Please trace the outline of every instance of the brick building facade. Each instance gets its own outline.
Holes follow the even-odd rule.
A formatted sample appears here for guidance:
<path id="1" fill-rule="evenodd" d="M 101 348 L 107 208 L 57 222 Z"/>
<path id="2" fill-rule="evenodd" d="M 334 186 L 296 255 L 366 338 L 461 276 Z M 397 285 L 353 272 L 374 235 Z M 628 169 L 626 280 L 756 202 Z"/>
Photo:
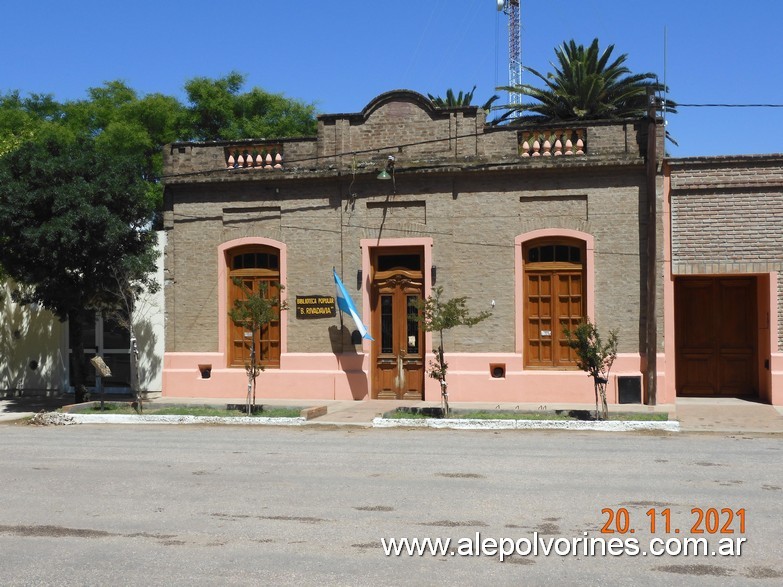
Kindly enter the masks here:
<path id="1" fill-rule="evenodd" d="M 756 398 L 778 405 L 783 404 L 783 288 L 779 275 L 783 267 L 783 155 L 762 156 L 701 157 L 669 160 L 663 165 L 667 197 L 664 210 L 667 231 L 665 297 L 667 380 L 677 395 L 738 396 Z"/>
<path id="2" fill-rule="evenodd" d="M 423 374 L 433 350 L 432 336 L 420 331 L 409 316 L 411 305 L 441 285 L 447 297 L 466 296 L 472 310 L 492 310 L 492 317 L 476 326 L 452 330 L 445 339 L 452 401 L 593 402 L 592 381 L 576 368 L 564 340 L 561 327 L 589 316 L 604 331 L 619 329 L 620 351 L 609 387 L 610 403 L 618 400 L 617 376 L 641 379 L 644 361 L 647 199 L 645 163 L 646 123 L 632 120 L 519 129 L 487 127 L 483 110 L 473 107 L 438 111 L 425 97 L 410 91 L 393 91 L 375 98 L 361 113 L 319 116 L 317 137 L 223 143 L 175 143 L 165 148 L 167 250 L 165 255 L 166 343 L 163 394 L 173 396 L 236 397 L 243 395 L 246 381 L 240 358 L 245 336 L 227 319 L 234 295 L 232 276 L 251 284 L 281 282 L 290 307 L 258 342 L 269 365 L 259 378 L 259 396 L 332 399 L 409 398 L 439 399 L 438 383 Z M 376 342 L 357 340 L 347 315 L 303 320 L 297 313 L 297 298 L 334 295 L 333 266 L 342 279 Z M 659 404 L 675 401 L 664 361 L 659 359 Z M 660 272 L 663 278 L 663 220 L 659 216 Z M 661 311 L 658 340 L 662 359 L 664 323 Z M 659 176 L 657 197 L 663 206 L 663 182 Z M 385 168 L 390 171 L 390 181 L 376 179 Z M 660 278 L 657 291 L 662 303 L 665 289 Z"/>

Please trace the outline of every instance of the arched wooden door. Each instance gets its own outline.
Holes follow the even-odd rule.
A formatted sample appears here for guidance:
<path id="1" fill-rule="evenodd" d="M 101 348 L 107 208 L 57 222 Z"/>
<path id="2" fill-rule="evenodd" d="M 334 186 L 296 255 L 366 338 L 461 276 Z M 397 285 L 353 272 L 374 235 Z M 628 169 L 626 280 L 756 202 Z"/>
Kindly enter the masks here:
<path id="1" fill-rule="evenodd" d="M 228 250 L 228 294 L 229 308 L 233 308 L 236 300 L 246 299 L 247 293 L 263 292 L 267 299 L 280 298 L 280 274 L 279 251 L 271 247 L 251 245 Z M 265 368 L 279 368 L 281 348 L 281 323 L 278 310 L 278 317 L 264 326 L 255 333 L 255 344 L 258 362 Z M 226 314 L 229 352 L 228 367 L 245 367 L 250 361 L 251 344 L 254 336 L 241 325 L 235 324 Z"/>
<path id="2" fill-rule="evenodd" d="M 585 318 L 585 284 L 583 243 L 570 240 L 539 240 L 528 244 L 524 250 L 524 313 L 526 322 L 524 355 L 526 367 L 533 368 L 567 369 L 576 367 L 576 356 L 565 335 L 564 329 L 574 330 Z"/>
<path id="3" fill-rule="evenodd" d="M 416 319 L 419 313 L 418 306 L 423 297 L 424 286 L 421 265 L 421 255 L 389 254 L 378 253 L 375 257 L 371 299 L 372 329 L 375 339 L 372 345 L 372 361 L 373 369 L 371 398 L 376 399 L 402 399 L 423 400 L 424 378 L 424 339 L 422 326 Z"/>

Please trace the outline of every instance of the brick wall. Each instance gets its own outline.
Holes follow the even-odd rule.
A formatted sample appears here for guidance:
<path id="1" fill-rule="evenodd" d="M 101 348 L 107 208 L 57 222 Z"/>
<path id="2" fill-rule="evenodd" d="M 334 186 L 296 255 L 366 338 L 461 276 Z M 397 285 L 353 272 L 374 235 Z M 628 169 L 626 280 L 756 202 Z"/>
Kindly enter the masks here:
<path id="1" fill-rule="evenodd" d="M 438 267 L 437 285 L 443 285 L 447 296 L 467 296 L 472 309 L 489 309 L 492 298 L 497 302 L 491 319 L 463 332 L 448 344 L 455 351 L 513 352 L 515 348 L 514 240 L 517 235 L 540 228 L 563 228 L 584 231 L 595 236 L 596 320 L 607 328 L 619 328 L 622 352 L 639 352 L 640 285 L 644 279 L 643 238 L 637 215 L 643 195 L 642 178 L 611 172 L 591 176 L 588 187 L 577 172 L 553 182 L 549 174 L 504 175 L 469 177 L 397 178 L 398 193 L 390 197 L 391 184 L 366 178 L 352 187 L 356 199 L 349 199 L 345 183 L 282 186 L 276 194 L 242 185 L 229 189 L 217 185 L 175 206 L 167 268 L 175 283 L 170 285 L 169 324 L 177 325 L 167 335 L 168 350 L 211 351 L 217 350 L 217 247 L 224 242 L 244 236 L 261 236 L 285 242 L 288 252 L 288 296 L 333 292 L 331 266 L 337 267 L 357 301 L 361 297 L 355 289 L 356 270 L 361 267 L 360 239 L 432 236 L 433 240 L 432 262 Z M 289 313 L 289 352 L 328 352 L 333 350 L 329 329 L 339 324 L 337 320 L 298 321 Z M 247 206 L 252 196 L 255 206 Z"/>
<path id="2" fill-rule="evenodd" d="M 672 160 L 669 164 L 671 177 L 672 271 L 674 275 L 783 272 L 783 156 L 748 156 L 729 158 L 703 158 Z M 780 337 L 779 348 L 783 350 L 783 311 L 779 310 L 778 320 Z M 783 292 L 778 292 L 778 307 L 783 308 Z"/>
<path id="3" fill-rule="evenodd" d="M 436 165 L 496 164 L 507 161 L 530 166 L 544 165 L 556 158 L 520 158 L 518 150 L 518 129 L 511 127 L 485 127 L 486 114 L 477 107 L 443 110 L 434 109 L 430 101 L 415 92 L 399 91 L 378 96 L 362 113 L 319 116 L 317 137 L 284 140 L 196 143 L 178 143 L 164 147 L 164 164 L 168 184 L 224 181 L 229 180 L 225 164 L 227 147 L 242 144 L 260 149 L 271 144 L 281 145 L 286 178 L 375 171 L 384 166 L 388 155 L 395 155 L 399 167 L 406 164 L 430 168 Z M 585 128 L 586 152 L 591 156 L 591 162 L 569 163 L 587 165 L 640 161 L 646 150 L 646 123 L 630 121 L 525 126 L 525 130 L 545 132 L 565 128 Z M 261 173 L 274 173 L 258 169 L 232 170 L 230 181 L 259 181 Z"/>
<path id="4" fill-rule="evenodd" d="M 336 267 L 357 304 L 362 300 L 355 283 L 356 270 L 361 267 L 360 239 L 427 237 L 433 238 L 432 262 L 438 267 L 437 282 L 448 296 L 467 296 L 469 306 L 479 312 L 496 302 L 491 319 L 449 336 L 448 348 L 455 352 L 513 352 L 515 348 L 515 321 L 521 310 L 515 307 L 514 237 L 535 229 L 558 228 L 586 231 L 595 238 L 596 319 L 601 327 L 620 329 L 620 352 L 641 352 L 640 311 L 644 307 L 645 243 L 644 211 L 646 207 L 644 169 L 633 124 L 600 125 L 598 130 L 588 129 L 588 155 L 580 157 L 519 158 L 516 129 L 484 132 L 484 114 L 476 108 L 437 113 L 411 93 L 378 98 L 361 114 L 324 116 L 319 121 L 318 138 L 284 143 L 285 159 L 293 161 L 292 152 L 314 158 L 286 165 L 283 171 L 244 169 L 201 175 L 175 175 L 225 163 L 224 144 L 186 144 L 169 146 L 165 152 L 167 203 L 165 224 L 170 236 L 166 255 L 167 351 L 217 351 L 218 314 L 217 246 L 241 236 L 265 236 L 286 243 L 288 255 L 287 296 L 334 292 L 331 268 Z M 341 352 L 343 341 L 336 332 L 340 319 L 298 320 L 288 312 L 288 352 Z M 374 179 L 390 151 L 397 157 L 394 183 Z M 385 147 L 431 140 L 445 139 L 391 150 Z"/>

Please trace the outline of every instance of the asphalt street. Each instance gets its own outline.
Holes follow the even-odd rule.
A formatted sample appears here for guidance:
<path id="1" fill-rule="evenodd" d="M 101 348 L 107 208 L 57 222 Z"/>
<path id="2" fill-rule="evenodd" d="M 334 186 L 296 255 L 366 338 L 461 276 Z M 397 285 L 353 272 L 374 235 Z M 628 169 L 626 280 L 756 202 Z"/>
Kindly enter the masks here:
<path id="1" fill-rule="evenodd" d="M 779 585 L 783 580 L 781 509 L 783 502 L 783 440 L 778 436 L 723 434 L 614 433 L 537 431 L 475 431 L 273 427 L 80 425 L 37 427 L 17 424 L 0 426 L 0 584 L 11 585 L 463 585 Z M 451 550 L 471 555 L 385 556 L 382 538 L 452 538 Z M 703 555 L 653 554 L 649 544 L 654 537 L 674 551 L 683 537 L 706 538 L 710 551 Z M 638 541 L 637 555 L 625 547 L 619 556 L 586 553 L 588 538 Z M 490 542 L 504 540 L 520 550 L 501 563 Z M 727 540 L 741 555 L 712 556 L 720 540 Z M 524 552 L 536 543 L 538 552 Z"/>

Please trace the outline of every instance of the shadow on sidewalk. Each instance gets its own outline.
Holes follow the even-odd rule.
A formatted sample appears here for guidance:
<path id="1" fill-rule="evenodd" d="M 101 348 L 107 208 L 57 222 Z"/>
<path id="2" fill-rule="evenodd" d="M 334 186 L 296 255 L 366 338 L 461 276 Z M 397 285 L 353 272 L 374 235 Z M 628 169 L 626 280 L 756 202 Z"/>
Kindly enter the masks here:
<path id="1" fill-rule="evenodd" d="M 39 395 L 23 395 L 4 398 L 0 398 L 0 413 L 36 413 L 42 411 L 54 411 L 64 406 L 74 404 L 74 394 L 62 394 L 49 396 Z M 108 394 L 104 397 L 106 402 L 121 402 L 132 401 L 132 397 L 128 395 L 116 394 Z M 99 401 L 101 397 L 93 394 L 90 400 Z"/>

